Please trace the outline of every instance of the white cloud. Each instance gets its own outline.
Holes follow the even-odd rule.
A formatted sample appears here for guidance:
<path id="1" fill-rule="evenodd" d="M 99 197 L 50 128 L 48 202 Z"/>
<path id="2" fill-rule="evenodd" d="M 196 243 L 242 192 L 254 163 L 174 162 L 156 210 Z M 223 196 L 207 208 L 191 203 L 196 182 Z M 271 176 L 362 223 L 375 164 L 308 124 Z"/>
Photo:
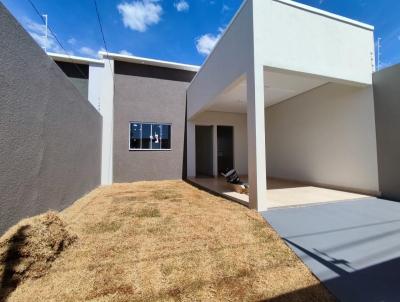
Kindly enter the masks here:
<path id="1" fill-rule="evenodd" d="M 92 57 L 92 58 L 96 58 L 100 57 L 99 52 L 105 52 L 105 49 L 103 47 L 98 50 L 96 50 L 92 48 L 85 46 L 84 46 L 79 49 L 79 53 L 85 56 Z"/>
<path id="2" fill-rule="evenodd" d="M 209 55 L 221 37 L 223 33 L 224 29 L 223 28 L 219 28 L 219 33 L 216 35 L 208 33 L 203 35 L 196 40 L 196 45 L 197 51 L 201 54 L 205 55 Z"/>
<path id="3" fill-rule="evenodd" d="M 27 18 L 23 21 L 25 26 L 25 27 L 34 40 L 38 43 L 40 47 L 45 48 L 47 51 L 59 53 L 64 53 L 63 49 L 61 48 L 54 37 L 51 33 L 52 32 L 48 31 L 48 36 L 47 40 L 45 36 L 46 34 L 46 28 L 44 24 L 37 23 Z"/>
<path id="4" fill-rule="evenodd" d="M 89 47 L 83 46 L 85 47 L 81 47 L 79 50 L 80 53 L 87 56 L 93 57 L 97 56 L 97 52 L 93 49 Z"/>
<path id="5" fill-rule="evenodd" d="M 67 40 L 68 43 L 72 45 L 75 45 L 77 41 L 75 38 L 71 37 L 71 38 Z"/>
<path id="6" fill-rule="evenodd" d="M 118 11 L 122 16 L 124 26 L 133 30 L 141 32 L 145 32 L 149 26 L 154 25 L 160 22 L 163 10 L 160 4 L 158 4 L 159 0 L 142 0 L 140 1 L 134 1 L 130 3 L 127 2 L 121 3 L 117 6 Z"/>
<path id="7" fill-rule="evenodd" d="M 181 0 L 179 1 L 174 3 L 174 5 L 178 12 L 187 11 L 188 11 L 190 7 L 187 1 L 183 0 Z"/>
<path id="8" fill-rule="evenodd" d="M 228 5 L 224 4 L 222 7 L 222 12 L 225 12 L 230 10 L 230 7 Z"/>
<path id="9" fill-rule="evenodd" d="M 123 55 L 132 56 L 134 55 L 130 52 L 126 50 L 122 50 L 118 52 L 120 53 L 119 54 Z"/>

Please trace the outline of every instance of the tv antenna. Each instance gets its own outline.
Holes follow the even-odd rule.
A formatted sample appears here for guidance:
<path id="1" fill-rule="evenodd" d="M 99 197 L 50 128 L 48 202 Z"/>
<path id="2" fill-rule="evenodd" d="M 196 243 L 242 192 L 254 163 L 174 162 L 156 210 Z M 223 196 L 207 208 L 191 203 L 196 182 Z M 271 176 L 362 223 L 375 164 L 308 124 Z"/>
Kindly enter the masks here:
<path id="1" fill-rule="evenodd" d="M 377 66 L 378 72 L 381 68 L 381 49 L 382 47 L 381 42 L 382 38 L 379 37 L 377 43 Z"/>

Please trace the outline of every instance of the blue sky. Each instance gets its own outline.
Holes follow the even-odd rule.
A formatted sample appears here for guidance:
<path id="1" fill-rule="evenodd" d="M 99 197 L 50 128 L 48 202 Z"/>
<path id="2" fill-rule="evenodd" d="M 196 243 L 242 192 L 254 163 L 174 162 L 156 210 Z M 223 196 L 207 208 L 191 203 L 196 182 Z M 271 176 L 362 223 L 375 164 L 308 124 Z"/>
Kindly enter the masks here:
<path id="1" fill-rule="evenodd" d="M 108 51 L 117 52 L 158 59 L 200 65 L 204 60 L 241 4 L 242 0 L 97 0 L 105 35 Z M 40 12 L 48 14 L 50 26 L 68 52 L 75 55 L 82 56 L 96 57 L 98 51 L 104 47 L 96 14 L 93 0 L 32 0 Z M 360 21 L 371 24 L 375 26 L 375 39 L 382 38 L 382 52 L 381 63 L 383 67 L 400 63 L 400 0 L 298 0 L 298 2 L 309 5 Z M 42 21 L 37 15 L 27 0 L 1 0 L 12 13 L 40 44 L 44 45 Z M 47 46 L 49 50 L 56 52 L 63 52 L 54 39 L 50 37 Z"/>

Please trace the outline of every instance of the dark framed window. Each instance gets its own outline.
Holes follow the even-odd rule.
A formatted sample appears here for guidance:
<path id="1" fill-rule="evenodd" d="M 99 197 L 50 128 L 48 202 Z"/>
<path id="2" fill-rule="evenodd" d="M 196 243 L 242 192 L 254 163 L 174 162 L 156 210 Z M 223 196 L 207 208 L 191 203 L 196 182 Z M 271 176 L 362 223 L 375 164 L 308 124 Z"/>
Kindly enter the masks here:
<path id="1" fill-rule="evenodd" d="M 130 122 L 130 133 L 129 150 L 171 150 L 171 124 L 160 123 L 140 122 Z"/>

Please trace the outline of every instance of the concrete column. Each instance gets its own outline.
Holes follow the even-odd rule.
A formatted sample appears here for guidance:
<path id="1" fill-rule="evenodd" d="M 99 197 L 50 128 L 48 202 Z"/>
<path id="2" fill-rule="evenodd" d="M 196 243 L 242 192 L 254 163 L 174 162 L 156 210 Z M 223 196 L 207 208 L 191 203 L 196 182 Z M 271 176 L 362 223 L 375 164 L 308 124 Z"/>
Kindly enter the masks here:
<path id="1" fill-rule="evenodd" d="M 217 129 L 217 125 L 213 125 L 213 171 L 214 177 L 218 177 L 218 146 Z"/>
<path id="2" fill-rule="evenodd" d="M 101 86 L 97 88 L 100 90 L 100 112 L 103 118 L 102 141 L 102 156 L 101 179 L 101 185 L 109 185 L 113 183 L 113 142 L 114 104 L 114 60 L 104 59 L 105 64 L 102 77 Z"/>
<path id="3" fill-rule="evenodd" d="M 265 133 L 264 81 L 263 76 L 263 68 L 256 65 L 254 69 L 247 73 L 247 121 L 248 143 L 248 166 L 249 188 L 249 196 L 250 208 L 255 209 L 258 211 L 263 211 L 267 210 L 267 201 L 266 190 L 267 186 L 266 173 Z"/>
<path id="4" fill-rule="evenodd" d="M 187 135 L 186 139 L 187 145 L 187 176 L 188 178 L 195 177 L 196 175 L 196 160 L 195 139 L 195 124 L 188 120 L 187 123 Z"/>

